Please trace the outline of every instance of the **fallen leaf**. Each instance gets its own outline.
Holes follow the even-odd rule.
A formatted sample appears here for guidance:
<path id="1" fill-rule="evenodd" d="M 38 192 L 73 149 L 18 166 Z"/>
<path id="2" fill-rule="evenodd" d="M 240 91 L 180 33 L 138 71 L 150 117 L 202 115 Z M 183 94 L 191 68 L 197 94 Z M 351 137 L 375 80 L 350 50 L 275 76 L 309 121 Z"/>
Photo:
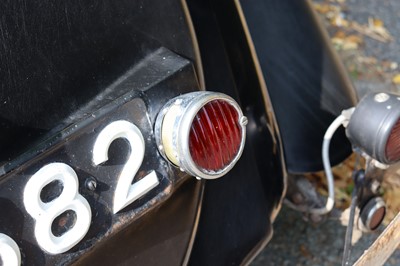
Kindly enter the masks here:
<path id="1" fill-rule="evenodd" d="M 358 49 L 359 45 L 363 43 L 363 39 L 359 36 L 355 35 L 351 35 L 347 36 L 346 35 L 343 31 L 338 31 L 335 35 L 331 40 L 335 47 L 339 50 L 353 50 Z"/>
<path id="2" fill-rule="evenodd" d="M 311 258 L 313 257 L 311 253 L 308 249 L 304 244 L 301 244 L 299 247 L 300 252 L 304 257 Z"/>
<path id="3" fill-rule="evenodd" d="M 336 15 L 332 18 L 331 19 L 331 25 L 339 27 L 347 27 L 349 26 L 349 22 L 345 19 L 344 18 L 342 14 L 340 13 Z"/>
<path id="4" fill-rule="evenodd" d="M 349 28 L 350 28 L 362 34 L 378 41 L 383 42 L 385 43 L 393 40 L 393 38 L 387 29 L 382 26 L 375 26 L 372 18 L 370 18 L 368 24 L 369 25 L 362 25 L 354 21 L 350 23 Z"/>
<path id="5" fill-rule="evenodd" d="M 374 57 L 368 57 L 362 56 L 358 56 L 357 59 L 358 62 L 362 64 L 375 65 L 377 64 L 378 60 Z"/>
<path id="6" fill-rule="evenodd" d="M 345 42 L 342 47 L 342 50 L 346 51 L 351 50 L 357 50 L 359 46 L 358 45 L 357 43 L 347 42 Z"/>
<path id="7" fill-rule="evenodd" d="M 392 81 L 394 84 L 399 85 L 400 83 L 400 74 L 396 74 L 393 78 Z"/>
<path id="8" fill-rule="evenodd" d="M 332 11 L 332 9 L 331 5 L 326 4 L 322 4 L 314 3 L 314 7 L 316 11 L 322 14 L 325 14 L 329 12 L 330 11 Z"/>
<path id="9" fill-rule="evenodd" d="M 358 43 L 350 41 L 346 40 L 348 39 L 332 38 L 331 40 L 335 47 L 339 50 L 354 50 L 358 48 Z"/>
<path id="10" fill-rule="evenodd" d="M 351 42 L 358 43 L 356 44 L 361 44 L 363 43 L 363 39 L 359 36 L 355 35 L 350 35 L 346 37 L 346 41 Z"/>
<path id="11" fill-rule="evenodd" d="M 314 9 L 319 13 L 323 15 L 327 15 L 331 16 L 333 14 L 337 14 L 341 12 L 341 8 L 339 6 L 330 4 L 326 4 L 314 3 Z"/>
<path id="12" fill-rule="evenodd" d="M 345 39 L 346 37 L 346 33 L 343 31 L 340 30 L 336 32 L 333 38 L 341 39 Z"/>
<path id="13" fill-rule="evenodd" d="M 372 23 L 374 26 L 375 27 L 383 27 L 384 25 L 383 21 L 379 19 L 375 18 L 370 18 Z"/>
<path id="14" fill-rule="evenodd" d="M 337 38 L 335 37 L 331 39 L 331 40 L 334 46 L 335 45 L 340 50 L 344 43 L 344 38 Z"/>
<path id="15" fill-rule="evenodd" d="M 380 35 L 384 38 L 390 40 L 394 39 L 393 38 L 385 27 L 383 21 L 379 19 L 369 17 L 368 20 L 369 29 Z"/>

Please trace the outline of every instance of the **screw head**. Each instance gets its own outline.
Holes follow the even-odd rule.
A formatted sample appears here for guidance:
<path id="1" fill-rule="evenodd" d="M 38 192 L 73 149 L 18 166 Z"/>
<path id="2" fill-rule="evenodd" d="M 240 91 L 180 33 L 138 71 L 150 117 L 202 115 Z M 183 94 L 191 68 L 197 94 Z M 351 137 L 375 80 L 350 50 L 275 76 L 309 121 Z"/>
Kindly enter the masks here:
<path id="1" fill-rule="evenodd" d="M 94 179 L 96 178 L 90 177 L 85 181 L 85 186 L 88 190 L 93 191 L 95 191 L 97 186 L 97 181 Z"/>

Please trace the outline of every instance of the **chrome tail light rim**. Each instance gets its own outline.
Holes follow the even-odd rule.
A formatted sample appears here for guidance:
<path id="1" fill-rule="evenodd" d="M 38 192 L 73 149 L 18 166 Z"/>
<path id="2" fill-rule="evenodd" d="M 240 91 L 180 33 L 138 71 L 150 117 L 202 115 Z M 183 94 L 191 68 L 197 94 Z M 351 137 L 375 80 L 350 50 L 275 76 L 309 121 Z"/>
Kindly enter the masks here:
<path id="1" fill-rule="evenodd" d="M 196 177 L 206 179 L 215 179 L 221 177 L 231 170 L 240 158 L 244 148 L 246 136 L 246 130 L 247 120 L 237 102 L 229 96 L 222 93 L 198 91 L 181 95 L 172 99 L 166 103 L 160 111 L 155 123 L 155 137 L 160 154 L 168 161 L 185 172 Z M 209 171 L 198 166 L 194 161 L 190 152 L 189 145 L 189 136 L 191 127 L 194 119 L 198 112 L 207 104 L 215 100 L 221 100 L 226 102 L 232 106 L 236 111 L 238 115 L 238 123 L 241 129 L 241 142 L 238 151 L 230 163 L 223 168 L 217 171 Z"/>

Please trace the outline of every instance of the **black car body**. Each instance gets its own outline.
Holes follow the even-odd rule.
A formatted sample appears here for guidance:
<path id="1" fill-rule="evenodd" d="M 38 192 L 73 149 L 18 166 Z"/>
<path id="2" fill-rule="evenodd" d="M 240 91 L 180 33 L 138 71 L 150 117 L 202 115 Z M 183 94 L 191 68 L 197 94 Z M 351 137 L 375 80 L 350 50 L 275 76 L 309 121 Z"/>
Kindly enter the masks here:
<path id="1" fill-rule="evenodd" d="M 350 81 L 331 47 L 308 1 L 271 0 L 233 1 L 161 0 L 137 1 L 46 1 L 2 1 L 0 11 L 0 146 L 0 209 L 4 212 L 0 217 L 0 232 L 14 240 L 20 250 L 22 265 L 96 264 L 101 265 L 235 265 L 248 263 L 268 242 L 273 232 L 272 224 L 279 211 L 286 190 L 288 173 L 304 173 L 323 169 L 320 154 L 323 133 L 339 111 L 355 104 L 356 96 Z M 218 180 L 197 180 L 170 164 L 159 154 L 154 138 L 154 125 L 158 112 L 167 101 L 178 95 L 197 90 L 211 90 L 225 93 L 237 100 L 248 120 L 246 145 L 241 159 L 231 172 Z M 66 251 L 53 254 L 40 247 L 35 236 L 36 220 L 26 210 L 24 186 L 43 166 L 54 162 L 68 164 L 78 176 L 79 193 L 87 200 L 91 209 L 90 227 L 81 240 Z M 112 160 L 101 166 L 92 165 L 90 154 L 97 135 L 107 124 L 120 119 L 133 121 L 143 134 L 146 150 L 135 180 L 139 180 L 152 170 L 159 178 L 159 185 L 118 214 L 112 213 L 112 199 L 118 176 L 132 148 L 122 141 L 114 141 L 107 153 Z M 337 164 L 346 157 L 352 149 L 341 131 L 333 140 L 332 161 Z M 63 185 L 55 183 L 38 191 L 42 202 L 51 202 L 63 192 Z M 52 222 L 52 233 L 61 235 L 73 228 L 64 212 Z"/>

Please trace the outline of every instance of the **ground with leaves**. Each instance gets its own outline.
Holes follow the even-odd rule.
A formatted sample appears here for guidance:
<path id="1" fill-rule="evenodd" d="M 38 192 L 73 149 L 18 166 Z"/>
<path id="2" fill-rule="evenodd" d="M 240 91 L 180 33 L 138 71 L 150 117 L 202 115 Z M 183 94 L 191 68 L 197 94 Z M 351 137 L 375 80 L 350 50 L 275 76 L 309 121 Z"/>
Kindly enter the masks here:
<path id="1" fill-rule="evenodd" d="M 339 53 L 352 79 L 360 98 L 368 92 L 373 91 L 387 91 L 400 93 L 400 0 L 314 0 L 314 7 L 327 29 L 331 38 L 332 44 Z M 253 266 L 270 265 L 340 265 L 343 250 L 345 230 L 343 218 L 350 203 L 353 186 L 351 178 L 351 174 L 354 164 L 354 155 L 346 161 L 334 168 L 336 198 L 335 203 L 337 207 L 326 221 L 318 225 L 313 225 L 304 221 L 302 215 L 287 208 L 283 208 L 274 226 L 275 232 L 272 240 L 264 251 L 256 259 L 252 264 Z M 382 186 L 383 195 L 388 207 L 388 213 L 385 220 L 386 225 L 400 210 L 400 164 L 388 170 Z M 359 240 L 354 246 L 352 253 L 353 263 L 377 237 L 384 227 L 383 225 L 377 232 L 361 236 L 360 232 L 355 232 L 355 239 Z M 309 176 L 319 193 L 326 195 L 326 185 L 323 173 L 316 173 Z M 400 265 L 400 252 L 398 249 L 385 265 Z"/>
<path id="2" fill-rule="evenodd" d="M 385 0 L 379 1 L 368 1 L 356 0 L 342 1 L 316 1 L 314 4 L 315 9 L 320 15 L 330 34 L 333 45 L 340 54 L 354 82 L 360 97 L 369 91 L 377 91 L 381 90 L 399 92 L 400 88 L 400 71 L 399 67 L 400 55 L 400 47 L 398 43 L 400 39 L 400 25 L 398 21 L 400 17 L 400 3 Z"/>

